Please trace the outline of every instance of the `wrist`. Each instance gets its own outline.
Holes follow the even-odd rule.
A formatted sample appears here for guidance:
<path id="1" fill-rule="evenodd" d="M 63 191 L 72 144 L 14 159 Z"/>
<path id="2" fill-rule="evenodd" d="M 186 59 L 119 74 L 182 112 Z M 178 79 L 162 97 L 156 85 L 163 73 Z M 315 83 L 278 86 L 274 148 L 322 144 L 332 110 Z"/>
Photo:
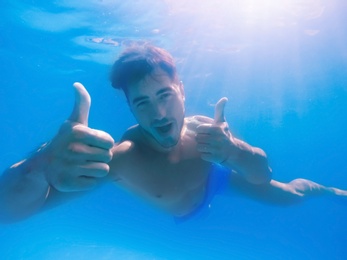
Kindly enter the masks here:
<path id="1" fill-rule="evenodd" d="M 30 157 L 19 162 L 10 167 L 13 168 L 17 168 L 22 169 L 19 171 L 23 173 L 25 178 L 27 179 L 36 180 L 34 181 L 41 182 L 43 186 L 45 182 L 46 183 L 49 184 L 48 183 L 46 179 L 46 175 L 45 173 L 49 162 L 47 149 L 49 144 L 49 142 L 47 142 L 43 144 L 34 152 L 32 152 Z"/>
<path id="2" fill-rule="evenodd" d="M 224 164 L 233 165 L 238 164 L 241 158 L 243 153 L 245 152 L 245 145 L 246 143 L 242 141 L 235 138 L 232 138 L 231 143 L 232 143 L 229 151 L 226 158 L 223 160 L 222 160 L 220 164 Z M 253 154 L 253 149 L 252 152 Z"/>
<path id="3" fill-rule="evenodd" d="M 255 148 L 243 141 L 235 138 L 233 138 L 232 143 L 232 145 L 229 151 L 227 158 L 220 163 L 222 165 L 226 167 L 234 170 L 238 172 L 239 174 L 244 175 L 248 175 L 249 171 L 249 169 L 253 167 L 255 162 L 255 158 L 257 157 L 257 149 Z"/>

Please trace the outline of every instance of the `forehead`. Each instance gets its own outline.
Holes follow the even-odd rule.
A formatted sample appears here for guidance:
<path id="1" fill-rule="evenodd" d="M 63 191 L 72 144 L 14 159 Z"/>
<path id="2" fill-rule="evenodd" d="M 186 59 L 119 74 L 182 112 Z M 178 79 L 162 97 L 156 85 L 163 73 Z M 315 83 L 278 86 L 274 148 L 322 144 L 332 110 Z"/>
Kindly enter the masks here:
<path id="1" fill-rule="evenodd" d="M 137 82 L 130 85 L 129 84 L 128 91 L 128 95 L 129 101 L 132 99 L 142 95 L 146 95 L 145 96 L 157 93 L 160 90 L 164 88 L 175 88 L 175 85 L 173 81 L 166 72 L 160 69 L 155 69 L 151 74 L 147 75 L 141 80 Z"/>

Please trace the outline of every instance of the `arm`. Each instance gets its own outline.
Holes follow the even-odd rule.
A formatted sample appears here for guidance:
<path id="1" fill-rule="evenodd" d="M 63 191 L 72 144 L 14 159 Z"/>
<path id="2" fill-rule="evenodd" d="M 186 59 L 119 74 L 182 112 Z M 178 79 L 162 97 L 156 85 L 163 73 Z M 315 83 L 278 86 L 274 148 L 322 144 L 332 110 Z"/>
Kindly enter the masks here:
<path id="1" fill-rule="evenodd" d="M 197 146 L 198 150 L 201 154 L 202 159 L 207 161 L 221 164 L 229 169 L 234 170 L 250 183 L 255 184 L 261 184 L 270 182 L 271 178 L 271 170 L 268 164 L 266 155 L 262 149 L 250 146 L 250 145 L 232 136 L 229 130 L 228 124 L 225 119 L 224 114 L 224 108 L 227 101 L 227 98 L 223 98 L 216 104 L 214 121 L 210 124 L 202 124 L 197 127 L 197 131 L 196 140 L 198 144 Z"/>
<path id="2" fill-rule="evenodd" d="M 271 178 L 271 169 L 268 164 L 267 157 L 265 153 L 261 148 L 253 147 L 241 140 L 232 137 L 229 144 L 229 148 L 225 158 L 220 164 L 230 169 L 234 170 L 243 177 L 249 182 L 253 184 L 261 184 L 265 183 L 270 182 Z"/>
<path id="3" fill-rule="evenodd" d="M 108 163 L 112 158 L 111 148 L 113 147 L 114 142 L 111 136 L 104 132 L 88 128 L 87 124 L 90 105 L 90 98 L 88 93 L 80 83 L 74 85 L 76 89 L 76 100 L 74 109 L 69 119 L 63 124 L 58 133 L 50 143 L 41 148 L 29 158 L 14 165 L 5 171 L 0 177 L 0 221 L 5 222 L 15 221 L 29 216 L 41 209 L 47 206 L 48 202 L 53 205 L 57 199 L 70 196 L 60 196 L 64 193 L 69 193 L 73 196 L 82 192 L 93 188 L 104 180 L 109 171 Z"/>
<path id="4" fill-rule="evenodd" d="M 26 217 L 32 214 L 40 208 L 41 208 L 49 194 L 50 187 L 45 179 L 39 154 L 35 154 L 32 158 L 20 162 L 12 166 L 3 173 L 0 177 L 0 222 L 12 222 Z"/>

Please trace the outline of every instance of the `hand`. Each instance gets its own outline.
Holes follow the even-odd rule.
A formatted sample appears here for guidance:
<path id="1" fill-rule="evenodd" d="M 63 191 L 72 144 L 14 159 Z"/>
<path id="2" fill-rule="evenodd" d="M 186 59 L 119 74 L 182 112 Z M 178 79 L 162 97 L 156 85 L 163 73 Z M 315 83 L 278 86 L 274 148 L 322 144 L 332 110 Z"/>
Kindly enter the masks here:
<path id="1" fill-rule="evenodd" d="M 47 182 L 56 189 L 63 192 L 88 190 L 92 188 L 102 181 L 109 171 L 109 165 L 107 164 L 112 158 L 112 154 L 111 150 L 115 142 L 108 133 L 98 130 L 92 129 L 88 127 L 88 118 L 91 101 L 89 94 L 81 83 L 74 83 L 76 96 L 74 108 L 69 118 L 61 127 L 57 135 L 42 152 L 46 165 L 44 170 Z"/>
<path id="2" fill-rule="evenodd" d="M 217 103 L 215 107 L 214 121 L 213 124 L 202 124 L 197 127 L 197 133 L 196 137 L 197 145 L 197 149 L 201 154 L 201 158 L 204 160 L 215 163 L 221 163 L 225 161 L 232 155 L 236 153 L 236 145 L 233 137 L 229 130 L 228 124 L 225 119 L 224 112 L 225 105 L 228 100 L 226 97 L 222 97 Z"/>

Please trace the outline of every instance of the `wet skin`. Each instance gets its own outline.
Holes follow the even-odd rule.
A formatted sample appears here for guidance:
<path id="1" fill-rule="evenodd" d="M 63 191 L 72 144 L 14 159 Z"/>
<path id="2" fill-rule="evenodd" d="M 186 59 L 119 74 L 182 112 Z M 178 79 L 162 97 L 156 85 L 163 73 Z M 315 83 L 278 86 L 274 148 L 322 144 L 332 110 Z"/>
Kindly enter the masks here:
<path id="1" fill-rule="evenodd" d="M 160 71 L 152 76 L 148 76 L 138 83 L 131 86 L 127 95 L 130 108 L 139 124 L 130 128 L 123 136 L 123 141 L 113 148 L 113 158 L 110 164 L 110 175 L 119 185 L 123 186 L 174 215 L 179 216 L 189 213 L 200 204 L 204 196 L 207 177 L 211 163 L 201 159 L 201 154 L 197 151 L 196 130 L 197 126 L 209 119 L 202 117 L 196 117 L 184 118 L 184 93 L 182 83 L 173 83 L 165 73 Z"/>

